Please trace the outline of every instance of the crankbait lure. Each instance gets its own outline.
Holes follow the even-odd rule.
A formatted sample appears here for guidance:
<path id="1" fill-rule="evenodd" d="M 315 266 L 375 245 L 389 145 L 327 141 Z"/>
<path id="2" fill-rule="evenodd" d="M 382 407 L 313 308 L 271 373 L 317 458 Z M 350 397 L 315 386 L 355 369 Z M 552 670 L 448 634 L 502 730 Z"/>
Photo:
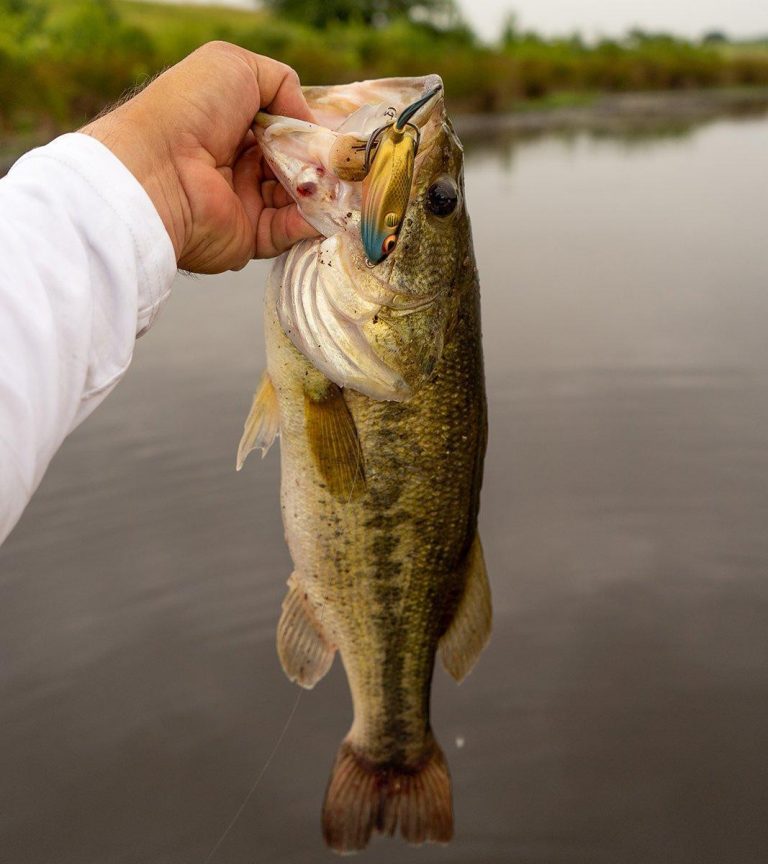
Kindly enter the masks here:
<path id="1" fill-rule="evenodd" d="M 365 152 L 365 177 L 362 188 L 361 227 L 362 242 L 369 262 L 373 265 L 380 263 L 394 250 L 404 215 L 408 204 L 413 177 L 414 163 L 420 140 L 419 128 L 409 122 L 419 109 L 432 99 L 442 89 L 440 84 L 426 95 L 404 109 L 396 120 L 375 130 L 368 140 Z"/>

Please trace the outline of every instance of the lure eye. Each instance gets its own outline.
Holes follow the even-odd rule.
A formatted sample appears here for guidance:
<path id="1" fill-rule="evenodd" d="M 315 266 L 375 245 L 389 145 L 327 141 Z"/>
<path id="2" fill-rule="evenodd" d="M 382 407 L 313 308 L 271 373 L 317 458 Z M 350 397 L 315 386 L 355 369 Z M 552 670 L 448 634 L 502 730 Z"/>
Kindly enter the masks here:
<path id="1" fill-rule="evenodd" d="M 446 175 L 436 180 L 428 189 L 426 199 L 426 207 L 433 214 L 440 217 L 446 217 L 453 213 L 457 206 L 459 197 L 458 188 L 454 180 L 450 177 Z"/>
<path id="2" fill-rule="evenodd" d="M 394 249 L 396 245 L 397 241 L 397 235 L 393 234 L 387 237 L 383 242 L 382 247 L 382 251 L 384 255 L 389 255 Z"/>

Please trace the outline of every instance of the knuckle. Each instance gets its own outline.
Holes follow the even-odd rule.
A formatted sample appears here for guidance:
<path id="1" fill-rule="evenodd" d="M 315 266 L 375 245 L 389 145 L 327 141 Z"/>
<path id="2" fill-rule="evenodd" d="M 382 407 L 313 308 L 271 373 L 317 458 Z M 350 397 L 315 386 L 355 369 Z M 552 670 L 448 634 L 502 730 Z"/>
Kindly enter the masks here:
<path id="1" fill-rule="evenodd" d="M 216 56 L 229 55 L 237 47 L 230 43 L 220 40 L 212 40 L 202 45 L 198 50 L 198 52 L 205 55 Z"/>
<path id="2" fill-rule="evenodd" d="M 273 66 L 273 68 L 280 78 L 282 82 L 291 85 L 299 85 L 299 76 L 295 69 L 286 63 L 273 58 L 263 57 L 262 59 Z"/>
<path id="3" fill-rule="evenodd" d="M 283 68 L 286 83 L 296 87 L 300 87 L 300 79 L 296 70 L 286 64 L 280 64 Z"/>

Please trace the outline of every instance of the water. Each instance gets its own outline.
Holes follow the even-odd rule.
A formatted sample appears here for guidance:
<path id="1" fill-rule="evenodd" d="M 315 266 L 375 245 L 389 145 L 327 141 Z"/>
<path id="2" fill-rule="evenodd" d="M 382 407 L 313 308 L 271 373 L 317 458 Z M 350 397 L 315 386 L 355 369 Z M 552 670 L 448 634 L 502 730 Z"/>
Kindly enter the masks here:
<path id="1" fill-rule="evenodd" d="M 768 312 L 768 119 L 724 120 L 672 137 L 550 137 L 468 142 L 467 184 L 483 286 L 491 429 L 481 525 L 495 600 L 495 637 L 474 673 L 459 689 L 440 671 L 435 682 L 434 720 L 454 777 L 457 837 L 451 847 L 414 849 L 389 841 L 375 842 L 365 861 L 551 864 L 762 864 L 768 855 Z M 202 864 L 274 749 L 299 693 L 282 675 L 274 650 L 274 632 L 290 564 L 279 519 L 277 452 L 234 473 L 235 448 L 262 363 L 261 302 L 265 265 L 255 264 L 242 273 L 204 280 L 180 278 L 174 297 L 152 332 L 139 343 L 131 373 L 100 410 L 67 441 L 21 523 L 0 552 L 0 861 L 15 864 Z M 284 738 L 239 820 L 212 860 L 223 863 L 334 861 L 321 845 L 318 816 L 328 772 L 351 715 L 339 663 L 314 692 L 302 694 Z"/>

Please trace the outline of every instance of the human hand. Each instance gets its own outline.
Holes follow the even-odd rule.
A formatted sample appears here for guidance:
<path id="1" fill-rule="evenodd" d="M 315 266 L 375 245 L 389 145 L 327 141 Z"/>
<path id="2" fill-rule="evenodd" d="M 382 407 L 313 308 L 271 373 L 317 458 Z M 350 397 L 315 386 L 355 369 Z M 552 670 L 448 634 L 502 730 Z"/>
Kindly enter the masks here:
<path id="1" fill-rule="evenodd" d="M 252 258 L 272 257 L 284 251 L 297 241 L 318 234 L 302 217 L 286 190 L 278 184 L 264 163 L 250 127 L 258 110 L 310 120 L 311 115 L 295 72 L 286 65 L 221 41 L 204 45 L 149 84 L 142 92 L 80 130 L 102 141 L 134 174 L 149 194 L 169 234 L 180 267 L 197 273 L 212 273 L 241 268 Z"/>

